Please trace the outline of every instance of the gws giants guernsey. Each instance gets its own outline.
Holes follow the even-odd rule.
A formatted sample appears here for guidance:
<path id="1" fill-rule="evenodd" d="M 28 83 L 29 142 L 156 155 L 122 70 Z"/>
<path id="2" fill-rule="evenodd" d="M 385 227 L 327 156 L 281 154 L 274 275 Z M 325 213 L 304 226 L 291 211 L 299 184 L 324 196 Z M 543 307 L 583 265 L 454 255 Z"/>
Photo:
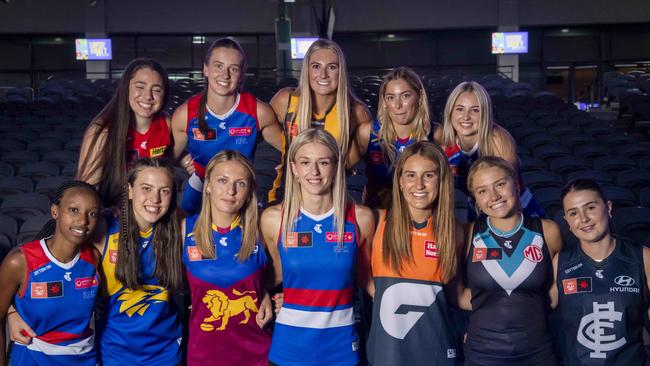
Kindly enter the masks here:
<path id="1" fill-rule="evenodd" d="M 642 246 L 617 237 L 615 250 L 603 261 L 599 263 L 594 261 L 583 252 L 579 244 L 572 247 L 568 247 L 560 253 L 558 263 L 557 284 L 559 295 L 559 309 L 561 313 L 564 357 L 564 362 L 567 366 L 590 365 L 588 366 L 649 365 L 642 338 L 643 326 L 649 304 L 647 285 L 643 262 Z"/>
<path id="2" fill-rule="evenodd" d="M 92 246 L 83 244 L 80 251 L 71 262 L 65 264 L 58 261 L 50 252 L 44 240 L 38 240 L 24 244 L 20 249 L 25 257 L 27 268 L 24 286 L 24 293 L 15 295 L 14 301 L 17 312 L 34 331 L 37 335 L 28 346 L 15 343 L 11 353 L 11 365 L 75 365 L 94 366 L 96 362 L 96 353 L 94 347 L 94 332 L 91 325 L 99 282 Z"/>
<path id="3" fill-rule="evenodd" d="M 281 366 L 304 365 L 356 365 L 359 361 L 359 345 L 355 327 L 353 308 L 353 293 L 358 237 L 354 205 L 350 205 L 346 208 L 344 237 L 341 244 L 337 242 L 338 237 L 334 221 L 333 209 L 324 215 L 314 216 L 302 210 L 295 222 L 293 231 L 283 244 L 282 237 L 278 242 L 278 249 L 281 257 L 283 280 L 284 302 L 276 321 L 269 358 L 273 362 Z"/>
<path id="4" fill-rule="evenodd" d="M 263 246 L 257 244 L 250 258 L 240 263 L 236 256 L 241 247 L 242 230 L 237 219 L 226 231 L 213 227 L 213 236 L 215 244 L 216 259 L 203 257 L 195 243 L 193 231 L 197 216 L 193 216 L 186 219 L 186 235 L 184 240 L 183 261 L 186 267 L 192 302 L 192 309 L 189 322 L 188 365 L 259 366 L 268 365 L 268 351 L 270 346 L 271 334 L 257 327 L 256 318 L 264 291 L 261 284 L 261 274 L 268 261 Z"/>
<path id="5" fill-rule="evenodd" d="M 375 287 L 372 322 L 368 348 L 368 359 L 373 366 L 414 365 L 456 365 L 457 348 L 453 325 L 450 321 L 447 302 L 442 283 L 438 246 L 433 231 L 433 224 L 431 218 L 420 228 L 412 227 L 410 232 L 413 261 L 404 263 L 400 275 L 384 262 L 382 244 L 386 221 L 382 214 L 372 245 L 372 271 Z"/>

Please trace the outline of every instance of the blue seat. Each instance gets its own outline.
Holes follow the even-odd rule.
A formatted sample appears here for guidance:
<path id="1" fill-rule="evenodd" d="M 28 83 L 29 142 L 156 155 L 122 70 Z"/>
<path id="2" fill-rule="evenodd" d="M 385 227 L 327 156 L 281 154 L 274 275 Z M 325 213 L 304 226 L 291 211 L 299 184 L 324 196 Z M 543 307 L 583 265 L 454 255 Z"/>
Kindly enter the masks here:
<path id="1" fill-rule="evenodd" d="M 28 242 L 36 239 L 36 235 L 40 232 L 46 223 L 52 218 L 50 214 L 43 214 L 41 215 L 37 215 L 29 218 L 20 226 L 20 231 L 17 235 L 17 243 L 20 244 Z"/>
<path id="2" fill-rule="evenodd" d="M 33 189 L 33 184 L 31 179 L 23 177 L 0 177 L 0 199 L 4 199 L 10 196 L 20 193 L 31 193 Z"/>
<path id="3" fill-rule="evenodd" d="M 542 188 L 551 187 L 562 187 L 565 183 L 561 176 L 557 174 L 547 171 L 529 171 L 521 173 L 524 185 L 528 187 L 534 191 Z"/>
<path id="4" fill-rule="evenodd" d="M 646 246 L 650 244 L 650 219 L 650 208 L 638 207 L 630 207 L 617 210 L 612 219 L 615 234 L 621 235 L 632 239 L 637 243 L 642 244 Z"/>
<path id="5" fill-rule="evenodd" d="M 38 162 L 34 163 L 30 163 L 26 164 L 19 168 L 17 175 L 20 176 L 29 178 L 36 182 L 46 177 L 57 176 L 59 175 L 59 168 L 56 164 L 48 162 Z"/>
<path id="6" fill-rule="evenodd" d="M 20 193 L 7 197 L 0 206 L 0 214 L 8 215 L 18 220 L 23 221 L 28 219 L 34 216 L 47 214 L 50 210 L 50 202 L 47 196 L 35 193 Z"/>

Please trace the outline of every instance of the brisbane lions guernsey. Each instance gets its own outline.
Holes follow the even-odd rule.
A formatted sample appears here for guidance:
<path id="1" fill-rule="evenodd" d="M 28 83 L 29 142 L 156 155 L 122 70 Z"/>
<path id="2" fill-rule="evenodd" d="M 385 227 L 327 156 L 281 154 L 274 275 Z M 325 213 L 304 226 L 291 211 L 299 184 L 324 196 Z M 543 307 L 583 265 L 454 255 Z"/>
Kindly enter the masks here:
<path id="1" fill-rule="evenodd" d="M 356 334 L 353 307 L 353 293 L 358 237 L 354 205 L 349 205 L 346 211 L 344 236 L 342 242 L 338 244 L 338 235 L 334 221 L 334 210 L 317 216 L 308 213 L 302 209 L 286 242 L 281 237 L 277 243 L 282 265 L 284 302 L 276 320 L 269 358 L 273 363 L 284 366 L 334 365 L 356 365 L 359 361 L 359 342 Z"/>
<path id="2" fill-rule="evenodd" d="M 156 158 L 162 157 L 171 144 L 171 140 L 169 128 L 164 114 L 160 114 L 159 117 L 152 120 L 150 128 L 144 133 L 140 133 L 132 127 L 129 127 L 126 146 L 127 150 L 127 164 L 130 169 L 138 159 L 147 157 Z"/>
<path id="3" fill-rule="evenodd" d="M 642 246 L 617 237 L 615 250 L 603 262 L 595 262 L 583 252 L 579 244 L 565 249 L 559 254 L 557 280 L 559 296 L 559 310 L 561 314 L 564 356 L 564 364 L 568 366 L 591 365 L 597 366 L 632 365 L 649 365 L 642 338 L 643 326 L 650 303 L 643 261 Z"/>
<path id="4" fill-rule="evenodd" d="M 213 227 L 216 258 L 206 258 L 202 256 L 195 242 L 193 231 L 197 216 L 186 218 L 186 235 L 184 240 L 183 261 L 186 268 L 192 303 L 192 309 L 189 322 L 189 338 L 187 354 L 187 361 L 189 366 L 199 365 L 268 366 L 268 351 L 270 346 L 271 334 L 257 327 L 256 318 L 264 291 L 261 284 L 261 274 L 268 261 L 263 246 L 257 243 L 251 257 L 241 263 L 236 256 L 241 247 L 242 233 L 238 218 L 229 228 L 224 229 Z"/>
<path id="5" fill-rule="evenodd" d="M 98 343 L 102 366 L 134 364 L 141 365 L 175 365 L 181 362 L 180 344 L 181 340 L 181 326 L 178 320 L 176 308 L 168 290 L 160 285 L 154 274 L 156 263 L 155 258 L 153 228 L 147 232 L 141 232 L 139 240 L 140 280 L 141 286 L 137 289 L 126 288 L 115 276 L 120 231 L 118 217 L 107 217 L 108 232 L 103 255 L 102 266 L 107 284 L 108 299 L 103 304 L 106 308 L 102 318 L 98 320 Z"/>
<path id="6" fill-rule="evenodd" d="M 419 228 L 414 227 L 410 229 L 412 262 L 405 262 L 399 274 L 384 262 L 382 245 L 386 220 L 382 216 L 373 240 L 372 251 L 372 271 L 375 287 L 372 322 L 368 347 L 368 359 L 373 366 L 390 365 L 455 365 L 457 354 L 456 339 L 448 310 L 448 306 L 442 283 L 437 243 L 431 218 Z"/>
<path id="7" fill-rule="evenodd" d="M 25 257 L 27 268 L 26 281 L 23 285 L 24 291 L 14 296 L 14 303 L 18 313 L 37 335 L 29 345 L 14 343 L 11 355 L 11 365 L 75 365 L 94 366 L 96 362 L 96 353 L 94 347 L 94 333 L 91 327 L 99 280 L 96 270 L 96 263 L 91 245 L 82 244 L 80 251 L 70 263 L 61 263 L 51 254 L 44 239 L 23 244 L 20 249 Z"/>

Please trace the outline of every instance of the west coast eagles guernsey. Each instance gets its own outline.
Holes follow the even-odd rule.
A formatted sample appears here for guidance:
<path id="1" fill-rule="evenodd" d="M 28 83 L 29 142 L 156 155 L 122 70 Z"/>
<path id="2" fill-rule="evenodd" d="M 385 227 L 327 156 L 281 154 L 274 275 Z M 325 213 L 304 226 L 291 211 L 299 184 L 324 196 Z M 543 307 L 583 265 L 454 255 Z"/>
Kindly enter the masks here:
<path id="1" fill-rule="evenodd" d="M 353 307 L 353 293 L 358 237 L 354 207 L 350 204 L 346 211 L 344 239 L 338 244 L 338 236 L 334 223 L 333 209 L 324 215 L 314 216 L 302 210 L 295 222 L 293 230 L 284 244 L 282 238 L 277 242 L 282 265 L 284 302 L 276 321 L 269 358 L 273 362 L 281 366 L 356 365 L 359 361 L 359 342 L 356 334 Z"/>
<path id="2" fill-rule="evenodd" d="M 193 231 L 197 216 L 186 218 L 186 235 L 184 240 L 183 261 L 186 267 L 192 303 L 192 309 L 189 321 L 189 337 L 187 355 L 188 366 L 202 365 L 263 366 L 268 365 L 268 352 L 272 335 L 256 326 L 256 318 L 262 298 L 261 274 L 268 261 L 263 247 L 258 243 L 251 256 L 242 263 L 235 257 L 241 248 L 242 230 L 237 219 L 228 229 L 213 228 L 216 258 L 206 258 L 202 256 L 194 240 Z"/>
<path id="3" fill-rule="evenodd" d="M 119 219 L 110 215 L 107 219 L 108 232 L 103 255 L 102 266 L 106 279 L 108 296 L 105 313 L 98 321 L 98 343 L 102 365 L 107 366 L 132 364 L 175 365 L 181 362 L 180 344 L 181 340 L 181 327 L 175 306 L 168 290 L 160 285 L 154 275 L 155 263 L 153 228 L 148 232 L 141 233 L 139 242 L 140 278 L 141 287 L 137 289 L 129 289 L 116 279 L 115 272 L 118 251 L 119 229 Z"/>
<path id="4" fill-rule="evenodd" d="M 559 254 L 557 280 L 559 299 L 559 309 L 562 319 L 562 327 L 564 364 L 568 366 L 580 366 L 649 365 L 642 338 L 643 324 L 650 304 L 643 262 L 642 246 L 617 237 L 615 250 L 603 262 L 595 262 L 583 252 L 579 244 L 565 249 Z"/>
<path id="5" fill-rule="evenodd" d="M 96 362 L 96 353 L 94 347 L 94 333 L 91 324 L 99 282 L 92 246 L 83 244 L 80 251 L 70 263 L 61 263 L 51 254 L 44 240 L 37 240 L 22 245 L 20 249 L 24 256 L 27 266 L 23 293 L 15 294 L 14 303 L 18 313 L 37 335 L 29 345 L 14 343 L 10 359 L 12 365 L 73 365 L 94 366 Z"/>
<path id="6" fill-rule="evenodd" d="M 382 213 L 372 246 L 372 273 L 376 290 L 373 306 L 373 314 L 368 347 L 368 359 L 373 366 L 390 365 L 456 365 L 457 348 L 453 325 L 450 321 L 447 302 L 442 283 L 438 247 L 431 218 L 419 228 L 412 227 L 410 233 L 413 259 L 411 263 L 404 263 L 400 275 L 384 262 L 382 244 L 386 221 Z"/>

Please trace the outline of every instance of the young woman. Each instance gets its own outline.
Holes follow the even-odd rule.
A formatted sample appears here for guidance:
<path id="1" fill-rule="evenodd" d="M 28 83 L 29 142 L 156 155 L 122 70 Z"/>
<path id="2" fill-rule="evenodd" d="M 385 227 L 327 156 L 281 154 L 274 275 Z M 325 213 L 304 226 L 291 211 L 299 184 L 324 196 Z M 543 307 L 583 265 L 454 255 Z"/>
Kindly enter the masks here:
<path id="1" fill-rule="evenodd" d="M 263 214 L 261 220 L 261 230 L 271 256 L 277 284 L 283 282 L 284 302 L 276 320 L 269 357 L 270 363 L 281 365 L 354 365 L 360 361 L 359 349 L 360 345 L 356 334 L 352 300 L 356 272 L 358 285 L 369 290 L 369 246 L 375 226 L 373 214 L 367 207 L 355 205 L 347 199 L 344 170 L 344 162 L 334 137 L 323 129 L 307 129 L 298 134 L 294 139 L 288 151 L 289 166 L 287 170 L 285 198 L 283 204 L 269 207 Z"/>
<path id="2" fill-rule="evenodd" d="M 363 124 L 357 129 L 353 146 L 350 150 L 349 165 L 354 166 L 362 157 L 366 163 L 365 173 L 368 179 L 364 192 L 364 204 L 376 208 L 387 208 L 391 195 L 393 168 L 401 152 L 408 146 L 417 141 L 433 140 L 426 90 L 418 76 L 411 68 L 399 67 L 385 75 L 381 86 L 377 117 L 372 124 Z"/>
<path id="3" fill-rule="evenodd" d="M 366 106 L 354 96 L 352 88 L 349 83 L 344 54 L 340 48 L 335 42 L 325 39 L 319 39 L 310 46 L 303 60 L 298 89 L 284 88 L 277 92 L 270 103 L 278 119 L 283 125 L 287 134 L 287 141 L 291 141 L 299 132 L 312 127 L 321 128 L 333 135 L 338 143 L 342 148 L 342 156 L 346 157 L 348 149 L 354 137 L 355 130 L 361 125 L 370 124 L 371 116 Z"/>
<path id="4" fill-rule="evenodd" d="M 465 290 L 461 303 L 466 310 L 471 310 L 465 346 L 465 365 L 556 365 L 553 349 L 552 340 L 547 324 L 547 317 L 551 303 L 550 292 L 553 287 L 552 259 L 562 246 L 558 225 L 551 221 L 524 215 L 519 198 L 520 194 L 516 171 L 509 162 L 497 157 L 488 156 L 479 158 L 470 168 L 468 176 L 468 189 L 473 195 L 479 211 L 483 214 L 478 221 L 470 225 L 471 236 L 467 250 L 466 275 L 469 290 Z"/>
<path id="5" fill-rule="evenodd" d="M 94 187 L 81 181 L 72 181 L 61 186 L 54 196 L 51 207 L 52 220 L 39 235 L 40 239 L 26 243 L 13 250 L 5 259 L 0 269 L 0 323 L 4 324 L 4 317 L 13 301 L 15 309 L 10 310 L 10 317 L 21 317 L 28 324 L 34 337 L 30 344 L 14 343 L 10 359 L 12 365 L 83 365 L 94 366 L 96 362 L 92 322 L 96 295 L 100 284 L 96 269 L 101 257 L 88 241 L 100 220 L 101 201 Z M 5 365 L 5 327 L 0 332 L 0 365 Z"/>
<path id="6" fill-rule="evenodd" d="M 516 152 L 516 144 L 511 135 L 503 128 L 494 122 L 494 118 L 490 96 L 482 86 L 475 82 L 463 82 L 452 91 L 445 106 L 443 127 L 436 130 L 434 136 L 435 141 L 444 148 L 453 172 L 456 178 L 456 188 L 462 191 L 470 197 L 466 182 L 468 171 L 475 160 L 482 156 L 498 156 L 509 162 L 518 174 L 519 162 Z M 529 189 L 524 187 L 518 178 L 517 183 L 522 186 L 520 200 L 524 214 L 531 216 L 544 217 L 544 211 L 534 198 Z M 476 217 L 473 204 L 469 201 L 468 210 L 468 218 L 473 221 Z"/>
<path id="7" fill-rule="evenodd" d="M 564 362 L 566 366 L 591 365 L 649 365 L 642 337 L 643 327 L 650 305 L 650 291 L 647 280 L 650 275 L 650 249 L 622 237 L 613 235 L 610 228 L 611 202 L 607 200 L 601 187 L 593 180 L 579 179 L 569 183 L 562 191 L 562 201 L 565 218 L 571 231 L 579 240 L 579 245 L 565 248 L 554 261 L 562 331 Z"/>
<path id="8" fill-rule="evenodd" d="M 392 206 L 389 211 L 379 210 L 379 222 L 372 244 L 372 272 L 375 290 L 373 313 L 368 350 L 368 360 L 373 365 L 456 365 L 457 347 L 454 328 L 450 321 L 444 288 L 455 274 L 457 263 L 457 252 L 463 249 L 463 228 L 455 223 L 453 195 L 453 180 L 444 152 L 432 143 L 419 141 L 409 146 L 402 153 L 396 163 L 392 192 Z M 396 311 L 403 306 L 417 309 L 417 317 Z"/>
<path id="9" fill-rule="evenodd" d="M 195 173 L 191 175 L 184 192 L 181 207 L 189 214 L 197 213 L 200 209 L 201 197 L 205 167 L 212 157 L 222 150 L 229 149 L 239 151 L 248 159 L 252 159 L 260 132 L 265 140 L 278 150 L 283 151 L 283 135 L 272 109 L 249 93 L 241 92 L 246 70 L 246 56 L 240 44 L 230 38 L 222 38 L 213 42 L 207 51 L 204 60 L 203 72 L 206 79 L 206 91 L 192 97 L 175 111 L 172 120 L 172 129 L 174 140 L 174 157 L 179 158 L 187 147 L 190 155 L 180 160 L 184 166 L 194 165 Z M 275 199 L 275 190 L 271 191 L 269 199 Z"/>
<path id="10" fill-rule="evenodd" d="M 266 250 L 258 238 L 258 213 L 254 171 L 252 166 L 241 153 L 229 149 L 216 155 L 207 165 L 201 212 L 184 220 L 183 227 L 184 239 L 183 262 L 186 267 L 192 305 L 189 323 L 189 338 L 187 356 L 187 365 L 259 365 L 268 365 L 268 352 L 271 340 L 271 334 L 261 328 L 272 318 L 270 300 L 262 285 L 262 273 L 267 263 Z"/>
<path id="11" fill-rule="evenodd" d="M 106 207 L 111 207 L 118 204 L 127 172 L 140 157 L 163 157 L 171 146 L 170 121 L 164 112 L 169 94 L 169 83 L 167 73 L 161 64 L 152 59 L 138 58 L 128 64 L 111 99 L 101 112 L 91 122 L 84 136 L 80 153 L 77 177 L 97 187 Z"/>
<path id="12" fill-rule="evenodd" d="M 97 339 L 100 363 L 104 366 L 135 364 L 177 365 L 182 362 L 180 350 L 181 329 L 172 292 L 181 289 L 183 280 L 181 257 L 181 230 L 176 208 L 176 188 L 172 169 L 160 160 L 146 157 L 137 161 L 128 176 L 128 183 L 123 193 L 123 201 L 117 214 L 109 214 L 98 228 L 95 246 L 102 254 L 101 265 L 106 291 L 105 299 L 101 304 L 101 314 L 96 321 Z M 25 326 L 13 324 L 10 328 L 12 333 Z M 12 338 L 19 339 L 20 335 L 12 334 Z M 17 316 L 10 321 L 18 322 Z"/>

